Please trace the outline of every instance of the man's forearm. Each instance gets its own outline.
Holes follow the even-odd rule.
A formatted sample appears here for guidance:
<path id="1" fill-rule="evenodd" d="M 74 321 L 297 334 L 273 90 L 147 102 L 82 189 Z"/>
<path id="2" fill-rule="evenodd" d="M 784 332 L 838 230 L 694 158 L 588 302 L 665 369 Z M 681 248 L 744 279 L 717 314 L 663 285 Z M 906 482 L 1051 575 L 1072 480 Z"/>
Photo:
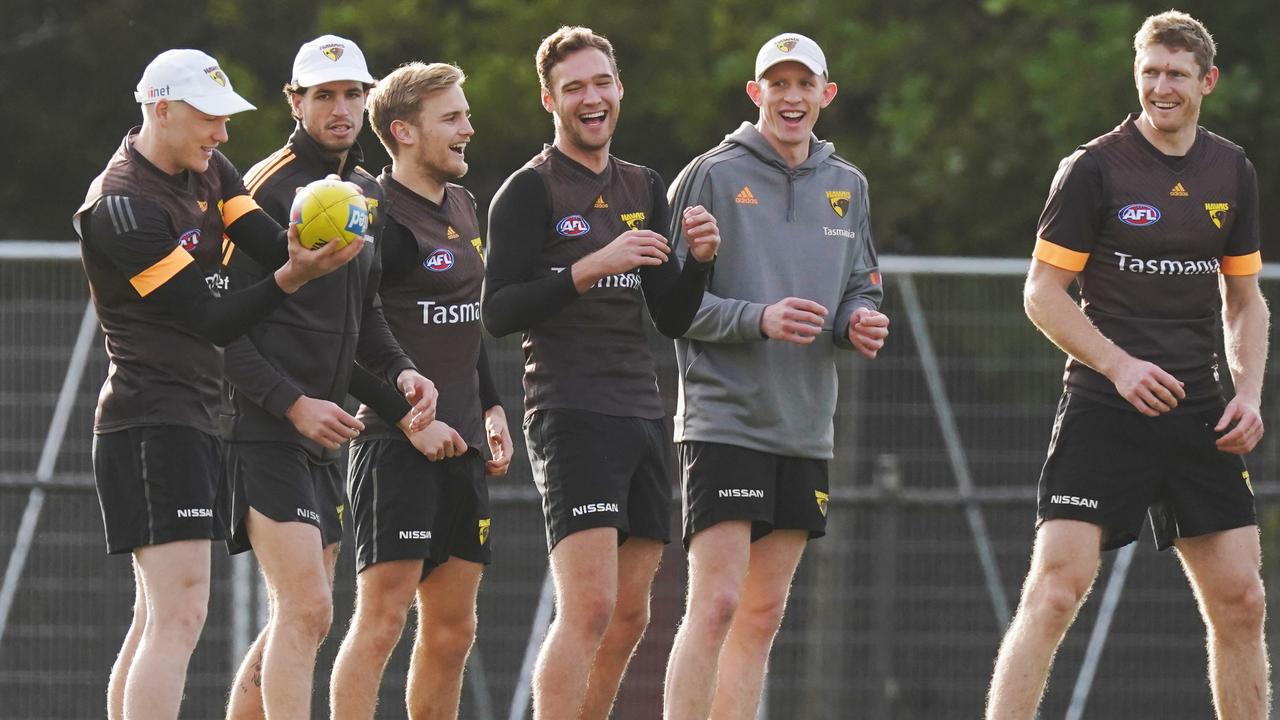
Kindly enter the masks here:
<path id="1" fill-rule="evenodd" d="M 1043 285 L 1029 288 L 1024 297 L 1024 307 L 1028 317 L 1036 327 L 1061 349 L 1079 361 L 1110 378 L 1115 367 L 1127 357 L 1127 353 L 1102 334 L 1065 289 Z"/>
<path id="2" fill-rule="evenodd" d="M 1228 301 L 1224 315 L 1224 345 L 1236 395 L 1249 398 L 1256 402 L 1260 401 L 1266 360 L 1268 355 L 1269 310 L 1260 293 L 1250 293 L 1245 300 L 1237 302 Z"/>

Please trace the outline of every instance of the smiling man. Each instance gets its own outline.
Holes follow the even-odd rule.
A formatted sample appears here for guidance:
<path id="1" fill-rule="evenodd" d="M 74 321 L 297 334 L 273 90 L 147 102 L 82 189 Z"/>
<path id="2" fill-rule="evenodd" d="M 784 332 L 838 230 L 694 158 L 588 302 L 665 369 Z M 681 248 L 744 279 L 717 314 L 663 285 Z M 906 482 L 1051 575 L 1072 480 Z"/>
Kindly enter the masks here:
<path id="1" fill-rule="evenodd" d="M 1029 319 L 1068 355 L 1065 384 L 1039 486 L 1038 532 L 1019 608 L 998 654 L 988 700 L 988 720 L 1029 720 L 1036 715 L 1055 652 L 1097 574 L 1100 553 L 1136 541 L 1147 514 L 1159 549 L 1176 548 L 1208 629 L 1209 675 L 1218 718 L 1267 718 L 1270 698 L 1264 628 L 1265 607 L 1254 502 L 1243 458 L 1263 437 L 1260 403 L 1270 315 L 1257 283 L 1261 267 L 1257 185 L 1253 167 L 1240 147 L 1197 126 L 1200 108 L 1219 80 L 1214 41 L 1202 23 L 1181 12 L 1170 11 L 1147 18 L 1135 37 L 1134 77 L 1141 110 L 1109 133 L 1087 143 L 1062 161 L 1041 218 L 1024 298 Z M 1224 403 L 1216 350 L 1224 337 L 1235 397 Z M 1078 306 L 1067 291 L 1075 281 L 1083 299 Z"/>
<path id="2" fill-rule="evenodd" d="M 217 148 L 228 139 L 228 118 L 254 107 L 238 95 L 215 59 L 196 49 L 175 49 L 162 53 L 146 67 L 134 96 L 142 107 L 143 124 L 128 133 L 102 173 L 95 179 L 74 219 L 91 294 L 105 336 L 110 368 L 98 399 L 94 423 L 93 467 L 110 553 L 132 553 L 136 592 L 132 623 L 109 677 L 107 718 L 177 718 L 188 664 L 206 617 L 210 583 L 210 540 L 225 537 L 213 507 L 219 481 L 220 449 L 216 422 L 223 357 L 214 344 L 225 345 L 313 279 L 360 256 L 363 240 L 314 252 L 303 249 L 292 229 L 287 244 L 280 229 L 249 196 L 237 171 Z M 265 267 L 278 269 L 236 293 L 226 292 L 220 267 L 224 234 L 239 244 Z"/>
<path id="3" fill-rule="evenodd" d="M 541 493 L 558 611 L 538 657 L 534 680 L 534 716 L 548 720 L 607 717 L 630 657 L 648 623 L 650 587 L 670 532 L 670 451 L 644 319 L 646 307 L 658 330 L 671 338 L 683 334 L 699 304 L 720 238 L 712 215 L 697 206 L 680 217 L 689 249 L 682 269 L 664 235 L 670 220 L 663 181 L 653 170 L 616 159 L 608 152 L 624 94 L 610 42 L 585 27 L 563 27 L 543 40 L 535 56 L 543 106 L 554 117 L 555 141 L 505 181 L 490 207 L 490 247 L 482 307 L 484 324 L 495 335 L 524 332 L 525 433 L 535 480 Z"/>
<path id="4" fill-rule="evenodd" d="M 390 334 L 377 294 L 380 270 L 378 244 L 370 243 L 358 259 L 278 307 L 265 321 L 226 349 L 226 367 L 231 409 L 226 473 L 231 507 L 228 546 L 232 554 L 253 549 L 271 593 L 269 621 L 243 660 L 230 696 L 228 717 L 308 717 L 316 651 L 327 633 L 332 613 L 332 587 L 345 506 L 341 447 L 364 427 L 341 407 L 348 392 L 393 410 L 383 411 L 407 429 L 415 413 L 432 413 L 436 392 Z M 253 167 L 246 176 L 249 191 L 270 216 L 287 223 L 296 188 L 333 174 L 362 188 L 370 210 L 370 234 L 377 232 L 381 188 L 359 165 L 362 157 L 356 138 L 363 124 L 366 93 L 373 83 L 359 47 L 350 40 L 328 34 L 304 44 L 296 55 L 291 81 L 283 90 L 298 125 L 286 146 Z M 232 248 L 225 260 L 233 287 L 260 274 L 257 264 Z M 412 411 L 392 393 L 390 402 L 380 399 L 379 387 L 394 386 L 418 404 Z M 369 372 L 352 371 L 355 359 Z"/>
<path id="5" fill-rule="evenodd" d="M 377 179 L 387 198 L 380 241 L 383 265 L 381 293 L 388 324 L 416 364 L 441 383 L 437 416 L 413 445 L 397 430 L 363 407 L 358 415 L 367 428 L 352 448 L 349 485 L 357 556 L 357 609 L 334 666 L 330 691 L 331 718 L 374 718 L 381 677 L 416 598 L 417 623 L 405 694 L 407 717 L 425 720 L 456 720 L 467 657 L 475 638 L 477 594 L 484 566 L 491 560 L 487 478 L 505 474 L 513 453 L 505 413 L 493 384 L 483 343 L 479 311 L 484 266 L 475 199 L 455 181 L 467 174 L 466 150 L 474 134 L 461 70 L 451 64 L 411 62 L 384 77 L 370 96 L 370 123 L 394 161 Z M 487 464 L 481 452 L 487 445 L 492 457 Z"/>
<path id="6" fill-rule="evenodd" d="M 836 351 L 852 349 L 874 359 L 888 333 L 888 320 L 878 309 L 882 296 L 871 233 L 866 179 L 856 167 L 835 155 L 835 147 L 812 134 L 820 112 L 837 96 L 822 50 L 810 37 L 784 32 L 762 45 L 746 93 L 759 110 L 756 124 L 744 123 L 719 145 L 687 165 L 673 188 L 672 210 L 704 205 L 717 208 L 726 239 L 701 306 L 684 338 L 675 341 L 681 391 L 674 424 L 682 468 L 683 536 L 689 555 L 689 597 L 667 670 L 664 717 L 671 719 L 755 718 L 769 653 L 786 604 L 791 582 L 808 540 L 825 534 L 828 491 L 827 466 L 834 449 L 833 419 L 837 394 Z M 673 240 L 682 237 L 680 228 L 672 226 Z"/>

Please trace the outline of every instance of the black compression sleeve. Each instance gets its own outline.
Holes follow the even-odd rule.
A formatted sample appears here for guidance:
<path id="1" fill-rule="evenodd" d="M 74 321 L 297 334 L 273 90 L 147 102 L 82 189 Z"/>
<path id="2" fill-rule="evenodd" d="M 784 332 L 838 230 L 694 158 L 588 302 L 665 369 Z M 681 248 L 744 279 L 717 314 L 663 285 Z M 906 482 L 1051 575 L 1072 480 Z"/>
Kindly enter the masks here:
<path id="1" fill-rule="evenodd" d="M 238 249 L 245 252 L 269 272 L 279 268 L 288 260 L 287 232 L 263 210 L 256 209 L 243 215 L 224 230 Z"/>
<path id="2" fill-rule="evenodd" d="M 177 314 L 184 325 L 217 345 L 225 345 L 241 335 L 276 308 L 287 296 L 270 276 L 242 290 L 215 297 L 210 292 L 203 276 L 193 262 L 145 298 L 147 303 L 158 303 Z"/>
<path id="3" fill-rule="evenodd" d="M 668 261 L 658 266 L 644 266 L 640 268 L 641 285 L 650 314 L 658 330 L 665 336 L 674 338 L 682 336 L 687 330 L 700 305 L 712 263 L 701 263 L 692 257 L 686 257 L 682 268 L 678 258 L 681 249 L 672 246 Z M 650 227 L 664 230 L 670 226 L 670 211 L 663 182 L 656 172 L 650 171 L 654 219 Z"/>
<path id="4" fill-rule="evenodd" d="M 384 282 L 394 281 L 406 275 L 416 267 L 419 253 L 417 244 L 410 232 L 398 222 L 384 215 L 381 224 L 378 241 L 382 258 L 382 277 Z"/>
<path id="5" fill-rule="evenodd" d="M 397 390 L 359 365 L 354 363 L 348 389 L 349 394 L 372 409 L 387 423 L 394 426 L 410 411 L 411 406 Z"/>
<path id="6" fill-rule="evenodd" d="M 482 339 L 480 346 L 477 364 L 477 368 L 479 383 L 479 396 L 482 410 L 487 410 L 495 406 L 501 405 L 501 399 L 494 382 L 487 356 L 486 346 Z"/>
<path id="7" fill-rule="evenodd" d="M 569 267 L 558 273 L 536 265 L 546 240 L 544 234 L 550 225 L 550 204 L 542 179 L 532 169 L 525 169 L 510 177 L 491 202 L 489 218 L 489 246 L 482 301 L 482 319 L 487 331 L 498 337 L 514 332 L 526 330 L 552 316 L 579 296 Z"/>

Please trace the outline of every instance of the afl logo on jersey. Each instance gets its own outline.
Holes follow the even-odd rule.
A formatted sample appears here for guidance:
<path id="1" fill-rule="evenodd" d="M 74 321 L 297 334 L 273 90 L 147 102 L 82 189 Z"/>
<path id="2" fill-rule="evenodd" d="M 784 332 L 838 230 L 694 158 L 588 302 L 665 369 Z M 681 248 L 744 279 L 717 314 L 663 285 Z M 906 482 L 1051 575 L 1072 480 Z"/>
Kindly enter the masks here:
<path id="1" fill-rule="evenodd" d="M 443 272 L 449 270 L 455 265 L 455 259 L 453 253 L 446 249 L 437 249 L 430 254 L 423 262 L 424 269 L 434 272 Z"/>
<path id="2" fill-rule="evenodd" d="M 1117 215 L 1118 219 L 1128 225 L 1139 227 L 1154 225 L 1161 217 L 1161 213 L 1156 207 L 1146 204 L 1130 204 L 1120 209 Z"/>
<path id="3" fill-rule="evenodd" d="M 574 214 L 563 218 L 556 224 L 556 229 L 559 234 L 566 237 L 575 237 L 583 235 L 590 231 L 590 226 L 583 216 Z"/>
<path id="4" fill-rule="evenodd" d="M 185 250 L 189 252 L 194 250 L 198 245 L 200 241 L 200 231 L 197 229 L 192 229 L 182 234 L 178 240 L 180 246 Z"/>

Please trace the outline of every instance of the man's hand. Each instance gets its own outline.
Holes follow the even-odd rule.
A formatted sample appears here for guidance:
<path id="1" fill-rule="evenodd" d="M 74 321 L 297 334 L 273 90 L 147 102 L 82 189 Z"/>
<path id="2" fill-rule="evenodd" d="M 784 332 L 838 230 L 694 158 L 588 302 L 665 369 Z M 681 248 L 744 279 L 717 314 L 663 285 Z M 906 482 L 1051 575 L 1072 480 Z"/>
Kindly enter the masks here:
<path id="1" fill-rule="evenodd" d="M 642 266 L 657 266 L 667 261 L 670 249 L 665 237 L 651 230 L 627 230 L 604 247 L 580 259 L 570 269 L 575 285 L 580 293 L 586 292 L 593 285 L 602 278 L 630 271 Z"/>
<path id="2" fill-rule="evenodd" d="M 409 431 L 414 432 L 427 426 L 435 419 L 438 392 L 433 382 L 412 369 L 405 369 L 397 377 L 396 386 L 408 401 L 414 405 L 409 412 L 412 416 Z"/>
<path id="3" fill-rule="evenodd" d="M 683 230 L 689 246 L 689 254 L 702 264 L 711 261 L 715 256 L 721 241 L 717 223 L 713 215 L 701 205 L 686 208 L 683 212 L 682 219 Z"/>
<path id="4" fill-rule="evenodd" d="M 1170 374 L 1154 364 L 1126 355 L 1117 366 L 1117 370 L 1107 375 L 1121 396 L 1143 414 L 1151 417 L 1155 417 L 1174 409 L 1185 396 L 1183 384 Z"/>
<path id="5" fill-rule="evenodd" d="M 877 355 L 878 351 L 882 348 L 889 333 L 889 318 L 880 312 L 864 307 L 857 307 L 851 316 L 848 331 L 848 339 L 859 352 L 869 359 L 874 359 Z"/>
<path id="6" fill-rule="evenodd" d="M 365 425 L 333 402 L 305 396 L 300 397 L 286 410 L 285 415 L 300 434 L 330 450 L 337 450 L 344 442 L 356 438 L 363 429 Z"/>
<path id="7" fill-rule="evenodd" d="M 294 225 L 290 224 L 287 230 L 289 260 L 275 272 L 274 277 L 280 288 L 288 294 L 292 294 L 309 281 L 327 274 L 349 262 L 360 254 L 365 242 L 364 237 L 357 237 L 342 248 L 338 242 L 329 242 L 320 249 L 312 250 L 303 247 L 299 241 L 298 228 Z"/>
<path id="8" fill-rule="evenodd" d="M 822 331 L 823 321 L 828 312 L 826 308 L 815 302 L 805 299 L 793 297 L 787 297 L 765 308 L 761 318 L 761 331 L 768 338 L 804 345 L 811 344 Z"/>
<path id="9" fill-rule="evenodd" d="M 486 461 L 486 475 L 493 477 L 498 477 L 506 474 L 513 456 L 513 445 L 503 407 L 499 405 L 495 405 L 484 412 L 486 435 L 492 459 Z"/>
<path id="10" fill-rule="evenodd" d="M 1228 431 L 1216 440 L 1216 445 L 1219 450 L 1228 453 L 1242 455 L 1252 451 L 1264 435 L 1264 427 L 1258 402 L 1247 400 L 1238 395 L 1229 402 L 1215 427 L 1215 432 Z"/>
<path id="11" fill-rule="evenodd" d="M 408 436 L 414 447 L 431 461 L 437 461 L 462 455 L 467 451 L 467 445 L 453 428 L 441 421 L 433 421 L 427 427 Z"/>

